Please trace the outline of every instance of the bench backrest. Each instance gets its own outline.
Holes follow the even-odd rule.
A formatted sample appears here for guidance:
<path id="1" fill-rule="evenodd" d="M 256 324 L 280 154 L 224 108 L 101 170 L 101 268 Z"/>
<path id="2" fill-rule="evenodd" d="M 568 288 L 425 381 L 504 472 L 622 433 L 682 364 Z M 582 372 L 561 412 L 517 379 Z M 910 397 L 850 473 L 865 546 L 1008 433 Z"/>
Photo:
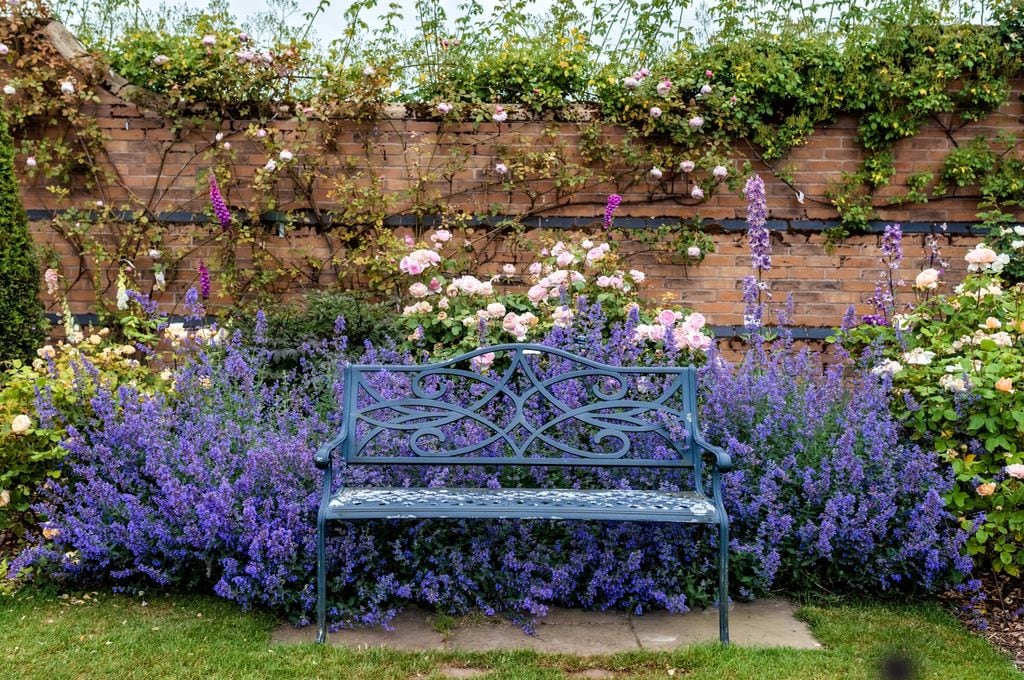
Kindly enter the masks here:
<path id="1" fill-rule="evenodd" d="M 350 365 L 345 368 L 344 415 L 347 438 L 341 449 L 346 463 L 374 465 L 493 465 L 693 468 L 700 487 L 700 455 L 691 435 L 696 425 L 696 376 L 694 367 L 623 367 L 607 365 L 555 348 L 530 344 L 510 344 L 482 348 L 439 363 L 419 365 Z"/>

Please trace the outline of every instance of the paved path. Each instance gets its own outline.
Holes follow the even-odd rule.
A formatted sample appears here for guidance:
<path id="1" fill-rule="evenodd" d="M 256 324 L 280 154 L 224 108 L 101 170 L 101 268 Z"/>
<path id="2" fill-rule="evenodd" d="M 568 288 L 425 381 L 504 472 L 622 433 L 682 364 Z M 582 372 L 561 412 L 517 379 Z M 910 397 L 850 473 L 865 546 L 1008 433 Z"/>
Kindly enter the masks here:
<path id="1" fill-rule="evenodd" d="M 393 619 L 391 632 L 376 628 L 337 631 L 329 636 L 330 643 L 357 648 L 387 647 L 393 649 L 422 651 L 445 650 L 476 651 L 521 649 L 582 655 L 604 654 L 641 649 L 652 650 L 668 650 L 686 644 L 718 639 L 718 617 L 715 609 L 676 614 L 656 612 L 640 616 L 609 612 L 592 612 L 552 608 L 547 617 L 539 621 L 535 635 L 526 635 L 519 627 L 500 618 L 466 617 L 442 632 L 433 615 L 423 610 L 410 609 Z M 782 599 L 767 599 L 748 603 L 734 603 L 730 610 L 730 632 L 733 643 L 741 645 L 814 649 L 821 646 L 813 637 L 807 625 L 794 617 L 796 606 Z M 275 631 L 273 638 L 276 643 L 312 642 L 315 638 L 315 627 L 297 628 L 285 624 Z"/>

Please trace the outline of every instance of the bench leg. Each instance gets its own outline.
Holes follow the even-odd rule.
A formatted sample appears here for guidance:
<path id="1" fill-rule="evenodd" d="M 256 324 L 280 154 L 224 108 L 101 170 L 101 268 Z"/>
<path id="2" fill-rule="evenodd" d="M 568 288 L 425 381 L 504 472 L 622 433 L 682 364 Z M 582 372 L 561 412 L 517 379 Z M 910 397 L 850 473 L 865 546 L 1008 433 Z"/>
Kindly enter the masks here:
<path id="1" fill-rule="evenodd" d="M 719 585 L 718 589 L 720 629 L 720 641 L 725 645 L 729 644 L 728 611 L 729 601 L 728 568 L 729 529 L 727 524 L 719 524 Z"/>
<path id="2" fill-rule="evenodd" d="M 324 519 L 318 517 L 317 526 L 317 641 L 318 645 L 325 643 L 327 634 L 326 622 L 326 523 Z"/>

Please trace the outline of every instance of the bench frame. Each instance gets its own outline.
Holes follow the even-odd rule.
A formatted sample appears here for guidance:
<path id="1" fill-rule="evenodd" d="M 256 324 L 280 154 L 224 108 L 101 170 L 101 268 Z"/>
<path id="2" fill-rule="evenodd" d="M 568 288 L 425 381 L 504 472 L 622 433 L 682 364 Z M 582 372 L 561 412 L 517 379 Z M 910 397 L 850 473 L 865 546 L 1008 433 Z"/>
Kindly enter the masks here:
<path id="1" fill-rule="evenodd" d="M 470 508 L 433 509 L 429 514 L 416 514 L 415 510 L 344 517 L 327 511 L 331 502 L 343 489 L 333 492 L 333 454 L 340 449 L 345 465 L 510 465 L 647 468 L 693 468 L 695 492 L 715 506 L 714 519 L 670 520 L 718 524 L 718 586 L 720 642 L 728 645 L 728 561 L 729 521 L 723 505 L 721 474 L 731 469 L 731 459 L 724 450 L 708 443 L 699 430 L 697 414 L 696 367 L 621 367 L 600 363 L 557 348 L 525 343 L 484 347 L 442 362 L 419 365 L 346 365 L 344 372 L 343 422 L 338 434 L 318 448 L 314 465 L 324 473 L 322 492 L 317 519 L 317 643 L 326 643 L 327 575 L 326 542 L 328 521 L 359 519 L 369 517 L 387 518 L 442 517 L 453 518 L 494 517 L 493 512 L 482 515 Z M 370 373 L 390 372 L 410 374 L 410 395 L 396 400 L 380 400 L 370 405 L 378 409 L 425 409 L 449 411 L 451 419 L 480 416 L 473 411 L 439 400 L 445 391 L 433 392 L 422 381 L 429 376 L 452 376 L 484 382 L 492 388 L 478 406 L 499 394 L 514 400 L 519 411 L 523 411 L 526 399 L 505 390 L 513 374 L 522 368 L 534 392 L 554 400 L 548 388 L 556 382 L 587 377 L 605 378 L 621 386 L 610 395 L 595 387 L 591 390 L 598 400 L 596 409 L 634 409 L 634 413 L 664 410 L 657 401 L 641 402 L 620 399 L 628 392 L 627 375 L 675 375 L 667 395 L 679 390 L 686 413 L 671 413 L 682 422 L 690 436 L 687 442 L 672 441 L 672 446 L 690 460 L 623 459 L 629 447 L 627 432 L 656 432 L 667 439 L 664 428 L 638 426 L 626 416 L 621 419 L 635 424 L 618 427 L 599 416 L 600 440 L 607 436 L 617 439 L 625 448 L 610 454 L 584 452 L 544 438 L 544 442 L 566 453 L 561 457 L 526 457 L 526 446 L 513 442 L 508 433 L 518 424 L 530 432 L 532 442 L 541 435 L 518 415 L 518 421 L 505 426 L 504 431 L 484 442 L 452 452 L 422 451 L 417 442 L 422 436 L 439 436 L 440 430 L 419 425 L 404 425 L 386 429 L 413 431 L 410 440 L 411 455 L 387 456 L 364 456 L 354 436 L 359 419 L 366 416 L 358 405 L 360 387 L 367 388 L 364 378 Z M 542 382 L 526 358 L 531 355 L 548 355 L 578 364 L 582 369 L 569 371 Z M 490 352 L 510 356 L 510 363 L 499 378 L 463 369 L 459 365 Z M 516 455 L 501 457 L 475 456 L 471 454 L 504 438 Z M 712 456 L 710 496 L 705 495 L 700 461 L 705 454 Z M 564 519 L 564 515 L 517 512 L 511 505 L 500 517 Z M 612 517 L 583 511 L 575 518 L 608 519 Z M 630 517 L 642 521 L 667 521 L 658 517 Z M 588 418 L 576 410 L 565 417 Z M 490 420 L 488 426 L 501 430 Z"/>

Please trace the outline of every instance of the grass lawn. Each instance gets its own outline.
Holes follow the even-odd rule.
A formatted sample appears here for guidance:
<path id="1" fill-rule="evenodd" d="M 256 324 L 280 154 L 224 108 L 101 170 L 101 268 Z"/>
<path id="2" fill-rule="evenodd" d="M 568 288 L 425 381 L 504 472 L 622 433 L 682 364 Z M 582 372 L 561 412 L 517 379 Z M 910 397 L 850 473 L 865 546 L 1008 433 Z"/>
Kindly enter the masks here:
<path id="1" fill-rule="evenodd" d="M 893 650 L 905 650 L 917 661 L 920 678 L 997 680 L 1022 677 L 1005 657 L 934 605 L 892 606 L 869 604 L 806 607 L 800 611 L 826 649 L 820 650 L 754 649 L 703 644 L 671 653 L 641 652 L 589 658 L 521 652 L 472 654 L 462 653 L 409 653 L 386 651 L 351 651 L 307 645 L 269 645 L 274 618 L 261 613 L 242 613 L 232 604 L 209 597 L 154 597 L 144 606 L 139 598 L 107 595 L 61 598 L 30 592 L 0 599 L 0 676 L 11 678 L 303 678 L 445 678 L 440 668 L 467 667 L 489 670 L 485 677 L 498 679 L 561 678 L 592 667 L 613 670 L 618 678 L 809 678 L 878 678 L 878 661 Z"/>

